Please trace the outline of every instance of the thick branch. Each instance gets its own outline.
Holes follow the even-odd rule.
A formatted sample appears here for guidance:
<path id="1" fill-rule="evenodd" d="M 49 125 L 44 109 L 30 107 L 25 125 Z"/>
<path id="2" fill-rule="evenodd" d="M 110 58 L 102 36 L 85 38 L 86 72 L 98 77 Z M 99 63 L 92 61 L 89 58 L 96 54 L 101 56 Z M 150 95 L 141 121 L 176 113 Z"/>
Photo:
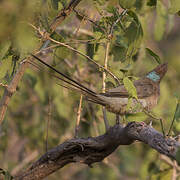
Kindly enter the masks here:
<path id="1" fill-rule="evenodd" d="M 175 156 L 180 144 L 172 138 L 165 137 L 160 133 L 154 129 L 150 126 L 149 126 L 144 123 L 135 122 L 131 122 L 126 126 L 124 127 L 120 125 L 116 125 L 112 127 L 103 135 L 97 137 L 81 138 L 77 138 L 69 140 L 48 151 L 28 169 L 23 173 L 19 176 L 15 177 L 15 179 L 30 180 L 37 180 L 42 179 L 46 177 L 61 168 L 67 164 L 72 163 L 78 162 L 86 164 L 90 166 L 94 163 L 102 161 L 106 157 L 112 153 L 120 145 L 127 145 L 131 144 L 136 140 L 140 141 L 148 145 L 156 150 L 161 153 L 166 155 L 171 158 L 175 159 Z"/>

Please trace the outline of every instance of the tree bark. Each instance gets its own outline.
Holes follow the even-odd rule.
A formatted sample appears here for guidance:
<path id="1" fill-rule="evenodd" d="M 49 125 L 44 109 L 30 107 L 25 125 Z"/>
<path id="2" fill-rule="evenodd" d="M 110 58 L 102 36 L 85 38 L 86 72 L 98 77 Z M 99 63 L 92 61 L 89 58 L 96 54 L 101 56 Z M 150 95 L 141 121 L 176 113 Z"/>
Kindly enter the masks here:
<path id="1" fill-rule="evenodd" d="M 112 127 L 103 135 L 96 137 L 81 138 L 77 138 L 71 139 L 65 142 L 50 150 L 42 156 L 41 155 L 40 159 L 33 163 L 31 167 L 19 175 L 15 177 L 15 180 L 39 180 L 44 178 L 61 168 L 70 163 L 76 163 L 78 162 L 86 164 L 91 167 L 93 163 L 100 162 L 106 157 L 113 153 L 116 148 L 120 145 L 129 145 L 133 143 L 133 142 L 137 140 L 149 145 L 150 147 L 167 156 L 175 160 L 176 153 L 180 145 L 175 139 L 168 137 L 164 137 L 163 134 L 157 131 L 151 126 L 147 125 L 143 122 L 130 122 L 124 127 L 120 124 Z"/>

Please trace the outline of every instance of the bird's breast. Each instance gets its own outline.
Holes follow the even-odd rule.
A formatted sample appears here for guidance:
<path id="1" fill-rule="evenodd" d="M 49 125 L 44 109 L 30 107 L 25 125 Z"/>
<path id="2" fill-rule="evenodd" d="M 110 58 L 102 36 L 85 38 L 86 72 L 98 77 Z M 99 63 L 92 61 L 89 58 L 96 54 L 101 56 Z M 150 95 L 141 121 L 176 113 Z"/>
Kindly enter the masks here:
<path id="1" fill-rule="evenodd" d="M 106 106 L 107 110 L 116 114 L 127 114 L 131 113 L 131 114 L 139 112 L 142 112 L 143 108 L 146 108 L 148 104 L 147 103 L 146 99 L 138 99 L 139 103 L 138 104 L 137 100 L 133 99 L 132 100 L 131 102 L 128 98 L 110 97 L 103 97 L 103 99 L 106 103 Z M 129 106 L 126 105 L 130 104 L 129 105 Z"/>
<path id="2" fill-rule="evenodd" d="M 147 103 L 147 107 L 145 107 L 149 110 L 150 110 L 155 106 L 156 106 L 158 102 L 158 97 L 160 96 L 156 95 L 151 95 L 153 96 L 148 97 L 145 99 Z"/>

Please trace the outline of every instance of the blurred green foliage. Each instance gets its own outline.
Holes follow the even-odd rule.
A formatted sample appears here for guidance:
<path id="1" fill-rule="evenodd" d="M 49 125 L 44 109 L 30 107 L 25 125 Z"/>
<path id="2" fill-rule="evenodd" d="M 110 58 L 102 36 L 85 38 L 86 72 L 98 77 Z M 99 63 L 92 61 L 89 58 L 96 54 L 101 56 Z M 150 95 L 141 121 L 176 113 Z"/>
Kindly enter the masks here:
<path id="1" fill-rule="evenodd" d="M 131 80 L 144 74 L 156 66 L 160 62 L 168 62 L 168 72 L 163 80 L 161 84 L 161 93 L 160 100 L 157 107 L 152 111 L 163 118 L 166 132 L 167 132 L 174 116 L 176 119 L 176 124 L 173 128 L 173 133 L 177 133 L 180 129 L 179 120 L 179 104 L 177 105 L 177 96 L 179 99 L 180 86 L 178 86 L 180 77 L 180 63 L 179 59 L 180 37 L 179 33 L 180 29 L 179 18 L 178 13 L 180 9 L 178 0 L 167 0 L 163 1 L 157 0 L 135 0 L 131 1 L 123 0 L 102 0 L 82 1 L 75 9 L 94 21 L 91 24 L 87 19 L 73 12 L 58 28 L 56 33 L 52 35 L 54 39 L 68 44 L 74 48 L 89 56 L 102 65 L 104 64 L 105 48 L 105 44 L 110 40 L 110 49 L 108 61 L 108 67 L 126 86 L 134 98 L 136 94 Z M 59 86 L 61 82 L 51 76 L 50 73 L 54 73 L 43 67 L 40 71 L 31 65 L 27 70 L 19 84 L 17 91 L 11 99 L 5 119 L 3 123 L 0 127 L 0 163 L 2 168 L 12 172 L 27 156 L 31 156 L 32 152 L 37 150 L 40 157 L 45 151 L 46 132 L 48 121 L 50 121 L 48 129 L 49 134 L 48 139 L 48 149 L 49 149 L 68 139 L 73 138 L 76 118 L 80 95 L 76 93 Z M 54 18 L 61 9 L 67 6 L 70 1 L 60 0 L 2 0 L 0 3 L 0 82 L 6 84 L 10 82 L 14 74 L 17 71 L 19 63 L 32 52 L 40 46 L 40 38 L 36 31 L 31 25 L 41 29 L 41 30 L 50 32 L 49 26 Z M 121 147 L 106 160 L 101 163 L 97 164 L 91 169 L 85 166 L 73 164 L 50 176 L 51 180 L 64 179 L 164 179 L 169 179 L 172 175 L 172 168 L 159 159 L 159 154 L 146 145 L 139 143 L 134 143 L 133 145 Z M 102 71 L 85 58 L 64 47 L 59 46 L 49 51 L 49 55 L 43 58 L 64 73 L 80 81 L 87 86 L 97 91 L 101 92 L 102 86 Z M 79 137 L 97 136 L 104 133 L 103 117 L 100 106 L 84 101 L 81 115 L 81 119 Z M 126 122 L 131 121 L 145 121 L 148 123 L 151 119 L 142 113 L 134 115 L 130 115 L 126 118 Z M 106 76 L 107 88 L 115 86 L 115 82 L 110 76 Z M 111 125 L 115 125 L 115 114 L 108 113 L 107 115 Z M 153 120 L 153 127 L 161 131 L 159 122 Z M 126 15 L 122 16 L 123 7 L 128 9 Z M 109 33 L 113 25 L 113 36 L 109 39 Z M 4 88 L 0 87 L 0 95 L 2 98 Z M 50 46 L 55 44 L 51 43 Z"/>

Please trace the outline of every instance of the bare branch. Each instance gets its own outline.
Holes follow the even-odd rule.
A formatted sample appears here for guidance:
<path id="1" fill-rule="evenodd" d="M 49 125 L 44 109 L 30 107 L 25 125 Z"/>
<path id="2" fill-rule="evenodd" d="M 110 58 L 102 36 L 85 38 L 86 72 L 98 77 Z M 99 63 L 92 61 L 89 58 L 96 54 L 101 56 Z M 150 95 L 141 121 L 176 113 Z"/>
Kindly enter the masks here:
<path id="1" fill-rule="evenodd" d="M 90 166 L 94 163 L 102 161 L 106 157 L 115 151 L 119 145 L 127 145 L 131 144 L 137 140 L 149 145 L 150 147 L 163 154 L 173 159 L 174 159 L 177 151 L 180 145 L 177 141 L 172 138 L 167 138 L 169 137 L 164 138 L 163 134 L 157 131 L 153 127 L 149 126 L 142 122 L 141 123 L 137 122 L 130 122 L 127 126 L 123 127 L 123 126 L 119 124 L 112 127 L 103 135 L 95 137 L 83 138 L 77 138 L 69 140 L 48 151 L 28 169 L 20 175 L 14 178 L 20 180 L 18 179 L 25 180 L 36 180 L 42 179 L 68 164 L 78 162 L 86 164 Z"/>
<path id="2" fill-rule="evenodd" d="M 119 83 L 120 83 L 119 80 L 112 72 L 105 68 L 101 65 L 85 54 L 81 52 L 76 49 L 75 49 L 69 45 L 55 40 L 50 37 L 48 37 L 49 40 L 55 43 L 63 46 L 77 53 L 86 58 L 97 66 L 102 69 L 106 72 L 114 79 Z"/>
<path id="3" fill-rule="evenodd" d="M 81 116 L 82 106 L 83 95 L 81 93 L 80 97 L 78 109 L 77 114 L 76 122 L 75 133 L 75 137 L 78 137 L 78 135 L 80 120 Z"/>
<path id="4" fill-rule="evenodd" d="M 70 15 L 72 11 L 81 1 L 82 0 L 71 0 L 71 1 L 68 7 L 59 12 L 57 16 L 55 18 L 50 26 L 51 31 L 54 32 L 56 30 L 57 26 L 58 26 L 64 21 L 66 17 Z"/>
<path id="5" fill-rule="evenodd" d="M 22 63 L 19 68 L 15 75 L 14 76 L 12 80 L 5 90 L 2 98 L 0 102 L 0 124 L 1 124 L 4 118 L 7 108 L 9 102 L 11 98 L 11 97 L 15 92 L 19 82 L 21 79 L 28 65 L 28 63 Z"/>
<path id="6" fill-rule="evenodd" d="M 19 68 L 13 78 L 9 85 L 6 88 L 3 95 L 2 99 L 0 101 L 0 124 L 1 124 L 4 118 L 7 108 L 8 105 L 12 95 L 16 92 L 16 89 L 25 71 L 28 66 L 28 64 L 25 60 L 25 62 L 20 64 Z M 69 5 L 64 11 L 64 9 L 60 11 L 54 20 L 50 27 L 53 33 L 57 26 L 61 24 L 68 15 L 72 12 L 73 8 L 74 8 L 79 4 L 81 0 L 72 0 Z M 34 53 L 35 55 L 37 52 L 38 50 L 35 50 Z M 41 47 L 41 45 L 38 46 Z M 29 61 L 29 58 L 28 59 Z"/>

